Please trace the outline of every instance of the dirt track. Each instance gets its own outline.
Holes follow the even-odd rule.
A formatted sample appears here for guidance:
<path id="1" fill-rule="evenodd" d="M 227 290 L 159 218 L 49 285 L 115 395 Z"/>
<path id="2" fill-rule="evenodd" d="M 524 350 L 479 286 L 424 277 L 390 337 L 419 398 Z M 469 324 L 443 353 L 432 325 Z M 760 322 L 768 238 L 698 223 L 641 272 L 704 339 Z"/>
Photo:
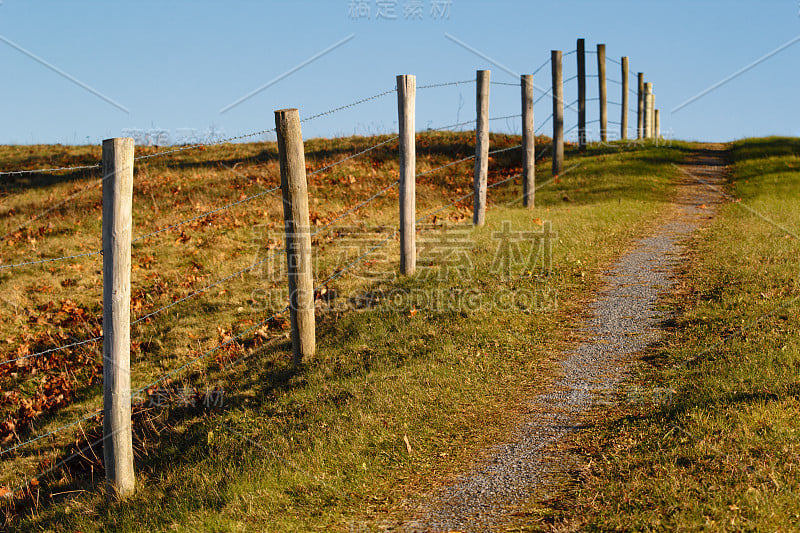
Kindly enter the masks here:
<path id="1" fill-rule="evenodd" d="M 688 163 L 681 166 L 682 175 L 677 198 L 662 222 L 650 235 L 635 242 L 630 250 L 604 272 L 604 287 L 589 308 L 591 317 L 581 327 L 588 338 L 574 350 L 566 353 L 560 363 L 562 373 L 551 392 L 530 400 L 533 414 L 518 428 L 512 441 L 495 447 L 486 454 L 487 459 L 429 498 L 426 507 L 416 510 L 400 528 L 404 531 L 490 531 L 501 529 L 516 505 L 527 499 L 546 495 L 554 477 L 573 465 L 571 458 L 559 455 L 556 445 L 568 434 L 579 429 L 578 425 L 597 402 L 612 398 L 643 350 L 663 336 L 663 322 L 669 317 L 657 309 L 658 300 L 675 284 L 675 271 L 684 251 L 682 242 L 712 217 L 724 197 L 720 188 L 725 176 L 726 154 L 724 145 L 705 145 L 689 157 Z"/>

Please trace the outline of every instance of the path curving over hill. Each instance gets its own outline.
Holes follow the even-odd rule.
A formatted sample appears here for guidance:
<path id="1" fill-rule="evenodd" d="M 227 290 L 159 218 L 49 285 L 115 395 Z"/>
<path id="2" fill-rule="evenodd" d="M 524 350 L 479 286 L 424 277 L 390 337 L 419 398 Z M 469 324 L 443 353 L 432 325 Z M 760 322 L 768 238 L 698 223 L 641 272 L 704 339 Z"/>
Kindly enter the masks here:
<path id="1" fill-rule="evenodd" d="M 677 198 L 664 220 L 650 235 L 635 242 L 631 249 L 603 273 L 604 287 L 589 308 L 591 317 L 581 326 L 587 339 L 560 361 L 562 373 L 551 392 L 532 399 L 532 415 L 518 428 L 512 441 L 495 447 L 486 454 L 487 459 L 434 495 L 400 529 L 406 531 L 434 532 L 445 531 L 477 532 L 501 529 L 516 504 L 536 495 L 547 493 L 552 478 L 572 465 L 569 457 L 560 456 L 555 446 L 569 433 L 580 430 L 581 420 L 596 403 L 612 397 L 643 350 L 663 337 L 663 322 L 669 317 L 657 308 L 658 300 L 674 286 L 676 268 L 684 252 L 683 241 L 712 217 L 723 198 L 721 187 L 725 177 L 727 154 L 724 145 L 708 144 L 694 152 L 681 168 L 682 174 Z"/>

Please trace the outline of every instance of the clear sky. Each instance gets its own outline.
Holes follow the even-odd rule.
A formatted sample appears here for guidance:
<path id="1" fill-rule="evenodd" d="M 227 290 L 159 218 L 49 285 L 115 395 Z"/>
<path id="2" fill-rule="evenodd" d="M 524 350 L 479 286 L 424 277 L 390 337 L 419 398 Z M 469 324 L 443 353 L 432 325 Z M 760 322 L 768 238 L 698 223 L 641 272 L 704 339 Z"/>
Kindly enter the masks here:
<path id="1" fill-rule="evenodd" d="M 540 1 L 480 0 L 398 0 L 162 1 L 4 0 L 0 1 L 0 60 L 3 79 L 0 106 L 0 143 L 99 143 L 103 138 L 159 132 L 171 140 L 202 139 L 214 135 L 234 136 L 274 127 L 273 110 L 297 106 L 304 117 L 394 88 L 396 74 L 416 74 L 418 85 L 473 79 L 477 69 L 491 69 L 493 81 L 517 83 L 514 73 L 530 73 L 549 58 L 550 49 L 574 50 L 577 37 L 585 38 L 589 51 L 604 42 L 610 59 L 629 55 L 632 74 L 641 70 L 654 85 L 664 133 L 680 139 L 723 141 L 749 136 L 800 135 L 800 99 L 797 94 L 800 75 L 800 41 L 786 45 L 800 35 L 799 0 Z M 390 95 L 304 125 L 304 137 L 395 132 L 397 101 Z M 474 119 L 475 86 L 459 85 L 418 91 L 417 129 Z M 491 92 L 491 116 L 519 114 L 519 88 L 493 84 Z M 683 108 L 674 108 L 785 44 L 785 48 Z M 537 124 L 551 113 L 551 98 L 543 98 L 535 108 Z M 518 120 L 492 122 L 494 131 L 519 131 Z M 550 86 L 549 66 L 538 72 L 534 83 L 545 89 Z M 575 74 L 575 55 L 565 56 L 564 78 Z M 574 80 L 564 87 L 568 104 L 578 97 Z M 619 66 L 608 61 L 609 78 L 620 80 Z M 610 100 L 619 101 L 619 85 L 608 83 Z M 598 117 L 596 102 L 589 102 L 589 121 Z M 588 79 L 589 97 L 597 96 L 596 80 Z M 619 121 L 619 108 L 610 105 L 610 120 Z M 566 111 L 567 129 L 576 122 L 576 114 Z M 588 55 L 589 73 L 595 73 L 595 55 Z M 232 107 L 234 103 L 265 85 L 270 85 Z"/>

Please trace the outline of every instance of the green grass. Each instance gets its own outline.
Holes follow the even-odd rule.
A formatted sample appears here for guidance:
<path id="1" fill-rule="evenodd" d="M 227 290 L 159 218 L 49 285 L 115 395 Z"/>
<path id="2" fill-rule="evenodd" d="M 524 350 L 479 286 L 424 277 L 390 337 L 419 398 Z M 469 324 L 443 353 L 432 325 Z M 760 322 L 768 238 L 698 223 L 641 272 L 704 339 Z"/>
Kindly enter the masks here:
<path id="1" fill-rule="evenodd" d="M 469 268 L 444 272 L 437 269 L 408 278 L 377 280 L 367 275 L 374 270 L 397 271 L 397 243 L 393 241 L 371 260 L 331 284 L 338 297 L 318 315 L 317 358 L 295 372 L 282 320 L 177 376 L 173 386 L 225 391 L 223 405 L 137 410 L 137 494 L 124 503 L 106 503 L 98 464 L 89 457 L 41 478 L 27 498 L 4 504 L 5 526 L 9 530 L 230 531 L 246 530 L 299 531 L 371 527 L 402 515 L 402 503 L 420 498 L 448 475 L 465 469 L 483 448 L 506 437 L 522 413 L 521 400 L 547 387 L 558 351 L 576 340 L 571 327 L 598 283 L 600 270 L 654 223 L 671 198 L 676 171 L 665 163 L 682 161 L 687 146 L 593 146 L 582 156 L 568 149 L 568 170 L 552 183 L 547 159 L 537 167 L 540 189 L 535 211 L 519 208 L 519 180 L 489 190 L 490 207 L 485 228 L 470 227 L 471 201 L 444 212 L 418 238 L 440 238 L 446 232 L 464 232 Z M 236 208 L 208 223 L 163 233 L 134 251 L 135 314 L 146 312 L 247 265 L 280 241 L 278 202 L 270 200 Z M 274 144 L 224 146 L 150 162 L 137 170 L 135 235 L 277 184 Z M 227 336 L 243 330 L 280 308 L 283 283 L 279 260 L 273 270 L 242 276 L 134 329 L 133 386 L 181 365 Z M 21 309 L 36 315 L 52 300 L 60 306 L 69 297 L 93 316 L 99 314 L 98 260 L 16 272 L 0 271 L 5 294 L 0 323 L 10 357 L 26 334 L 41 345 L 46 331 L 77 335 L 79 328 L 98 328 L 98 320 L 64 322 L 57 312 L 42 323 L 32 322 Z M 17 262 L 34 251 L 46 256 L 99 247 L 96 190 L 15 235 L 4 247 L 3 263 Z M 310 179 L 312 210 L 324 222 L 396 179 L 396 154 L 391 146 Z M 315 240 L 320 280 L 365 249 L 341 248 L 342 241 L 367 232 L 366 243 L 376 243 L 384 234 L 374 228 L 397 224 L 395 189 L 346 222 L 348 230 Z M 86 178 L 19 180 L 2 193 L 7 228 L 14 227 L 51 202 L 88 183 Z M 3 458 L 0 474 L 6 486 L 13 486 L 97 434 L 97 423 L 55 438 Z M 514 230 L 540 232 L 544 221 L 553 225 L 552 274 L 546 276 L 540 263 L 512 262 L 506 272 L 493 267 L 504 221 Z M 419 180 L 418 213 L 426 213 L 469 191 L 472 164 L 468 163 Z M 75 378 L 67 403 L 34 419 L 39 433 L 100 405 L 100 385 Z M 418 172 L 471 153 L 469 134 L 420 135 Z M 63 367 L 78 376 L 98 357 L 96 349 L 70 352 L 39 375 L 0 376 L 3 391 L 22 386 L 25 379 L 52 379 Z M 317 168 L 381 139 L 308 140 L 308 167 Z M 500 154 L 490 165 L 490 184 L 519 172 L 518 153 Z M 8 161 L 43 164 L 45 147 L 23 157 L 26 148 L 9 148 Z M 493 148 L 517 144 L 518 138 L 493 135 Z M 539 300 L 506 303 L 526 289 Z M 481 306 L 457 306 L 473 290 Z M 86 159 L 95 154 L 89 147 L 74 149 Z M 532 238 L 529 234 L 519 250 L 526 254 Z M 397 303 L 389 296 L 410 293 Z M 443 223 L 463 225 L 444 230 Z M 31 290 L 45 284 L 51 291 Z"/>
<path id="2" fill-rule="evenodd" d="M 556 528 L 596 531 L 620 530 L 719 531 L 794 531 L 800 523 L 800 332 L 797 232 L 800 228 L 800 139 L 770 138 L 738 141 L 731 146 L 732 170 L 728 192 L 738 200 L 724 205 L 711 226 L 693 240 L 681 292 L 668 303 L 679 312 L 672 331 L 663 344 L 652 351 L 636 379 L 629 386 L 644 392 L 645 401 L 623 404 L 596 414 L 594 428 L 573 442 L 572 452 L 585 459 L 574 480 L 565 480 L 564 492 L 546 502 L 530 502 L 531 530 Z M 671 401 L 649 402 L 655 389 L 672 389 Z"/>

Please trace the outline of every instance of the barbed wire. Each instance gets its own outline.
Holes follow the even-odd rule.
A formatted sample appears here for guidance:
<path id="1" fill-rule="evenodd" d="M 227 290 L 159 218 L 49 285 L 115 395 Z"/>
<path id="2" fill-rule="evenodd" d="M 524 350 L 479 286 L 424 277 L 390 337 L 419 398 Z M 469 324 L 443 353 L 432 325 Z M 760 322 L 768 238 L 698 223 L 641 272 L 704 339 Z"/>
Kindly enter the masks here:
<path id="1" fill-rule="evenodd" d="M 276 132 L 276 128 L 274 128 L 237 136 L 226 138 L 206 143 L 198 143 L 184 146 L 151 154 L 141 155 L 134 158 L 135 161 L 145 160 L 160 157 L 171 154 L 195 149 L 197 148 L 211 146 L 233 142 L 235 141 Z"/>
<path id="2" fill-rule="evenodd" d="M 279 311 L 274 313 L 268 318 L 263 320 L 251 327 L 210 349 L 181 366 L 165 374 L 144 386 L 132 391 L 132 397 L 166 380 L 192 365 L 207 357 L 222 348 L 240 339 L 246 335 L 260 328 L 279 315 L 290 309 L 290 304 Z"/>
<path id="3" fill-rule="evenodd" d="M 477 79 L 473 79 L 469 80 L 465 80 L 452 82 L 447 82 L 439 83 L 424 85 L 417 86 L 417 89 L 425 89 L 443 87 L 460 85 L 464 84 L 475 83 Z"/>
<path id="4" fill-rule="evenodd" d="M 51 168 L 26 170 L 8 171 L 1 171 L 0 176 L 18 175 L 36 173 L 51 173 L 63 171 L 70 171 L 91 169 L 100 168 L 101 162 L 93 165 L 74 166 Z"/>
<path id="5" fill-rule="evenodd" d="M 95 187 L 103 182 L 105 178 L 101 178 L 94 181 L 88 185 L 80 189 L 55 205 L 40 213 L 22 224 L 15 229 L 4 234 L 0 239 L 1 240 L 24 228 L 39 219 L 65 204 L 81 194 L 94 187 Z"/>
<path id="6" fill-rule="evenodd" d="M 399 184 L 401 180 L 397 180 L 392 183 L 362 202 L 346 211 L 314 232 L 309 236 L 313 237 L 332 226 L 338 221 L 358 210 L 362 207 L 370 203 L 390 190 Z"/>
<path id="7" fill-rule="evenodd" d="M 448 204 L 440 207 L 433 211 L 416 219 L 415 223 L 419 223 L 460 202 L 474 195 L 474 191 L 473 191 L 459 197 Z M 509 148 L 501 149 L 490 152 L 490 154 L 513 150 L 522 147 L 522 145 L 518 145 Z M 518 174 L 508 179 L 502 181 L 491 185 L 487 185 L 487 190 L 500 184 L 508 181 L 517 177 L 522 174 Z M 546 154 L 547 150 L 534 159 L 535 162 L 541 159 Z"/>
<path id="8" fill-rule="evenodd" d="M 578 78 L 578 76 L 577 74 L 565 79 L 561 82 L 565 84 L 573 80 Z"/>
<path id="9" fill-rule="evenodd" d="M 399 139 L 399 135 L 398 135 L 376 144 L 371 146 L 352 155 L 344 158 L 333 163 L 323 167 L 311 173 L 310 176 L 313 176 L 330 169 L 349 160 L 353 159 L 389 143 L 395 140 Z"/>
<path id="10" fill-rule="evenodd" d="M 521 144 L 509 147 L 500 149 L 497 149 L 489 151 L 487 155 L 492 155 L 522 148 L 522 144 Z"/>
<path id="11" fill-rule="evenodd" d="M 477 120 L 473 119 L 473 120 L 463 122 L 441 127 L 435 128 L 428 128 L 423 130 L 416 133 L 424 133 L 442 131 L 466 125 L 475 125 Z"/>
<path id="12" fill-rule="evenodd" d="M 607 55 L 607 59 L 612 62 L 616 64 L 621 66 L 621 61 L 615 59 L 615 58 L 608 56 Z"/>
<path id="13" fill-rule="evenodd" d="M 548 64 L 550 63 L 551 59 L 549 58 L 536 69 L 534 71 L 532 74 L 535 76 L 538 72 Z"/>
<path id="14" fill-rule="evenodd" d="M 492 121 L 505 120 L 513 118 L 521 118 L 522 114 L 517 114 L 513 115 L 510 115 L 498 117 L 490 118 L 487 120 Z"/>
<path id="15" fill-rule="evenodd" d="M 206 146 L 213 146 L 221 144 L 229 143 L 244 139 L 276 132 L 276 128 L 271 128 L 255 132 L 222 139 L 205 143 L 198 143 L 160 152 L 153 154 L 144 155 L 134 158 L 135 161 L 153 158 Z M 301 119 L 301 123 L 309 122 L 318 118 L 335 113 L 396 92 L 396 88 L 386 91 L 358 100 L 346 105 L 338 107 Z"/>
<path id="16" fill-rule="evenodd" d="M 487 190 L 498 186 L 508 182 L 517 178 L 523 175 L 522 173 L 518 173 L 505 179 L 495 183 L 487 185 Z"/>
<path id="17" fill-rule="evenodd" d="M 346 105 L 342 106 L 301 119 L 301 123 L 308 122 L 324 116 L 330 115 L 343 110 L 354 107 L 359 105 L 382 97 L 396 92 L 396 88 L 365 98 L 356 101 Z"/>
<path id="18" fill-rule="evenodd" d="M 99 409 L 91 414 L 50 431 L 8 448 L 0 450 L 0 456 L 31 444 L 45 438 L 53 435 L 83 422 L 93 418 L 99 414 Z"/>
<path id="19" fill-rule="evenodd" d="M 231 203 L 207 212 L 160 229 L 133 239 L 131 243 L 133 244 L 153 236 L 209 216 L 222 211 L 226 210 L 235 206 L 272 193 L 280 189 L 280 185 L 270 189 Z"/>
<path id="20" fill-rule="evenodd" d="M 552 87 L 549 89 L 548 89 L 534 101 L 534 105 L 535 105 L 540 101 L 549 95 L 551 95 Z"/>
<path id="21" fill-rule="evenodd" d="M 262 260 L 255 262 L 249 266 L 242 269 L 232 274 L 220 279 L 213 283 L 195 291 L 187 295 L 147 314 L 131 322 L 131 326 L 153 317 L 181 303 L 197 296 L 223 283 L 243 274 L 268 261 L 286 250 L 283 248 L 269 255 Z"/>
<path id="22" fill-rule="evenodd" d="M 16 268 L 53 262 L 56 262 L 103 254 L 102 251 L 93 251 L 95 252 L 90 252 L 61 257 L 38 260 L 28 261 L 20 263 L 5 265 L 0 265 L 0 270 L 12 268 Z"/>
<path id="23" fill-rule="evenodd" d="M 475 158 L 475 154 L 446 164 L 445 164 L 430 170 L 426 171 L 416 174 L 416 178 L 427 175 L 442 169 L 450 167 L 463 162 L 468 161 Z"/>
<path id="24" fill-rule="evenodd" d="M 553 118 L 553 114 L 551 113 L 539 126 L 535 131 L 534 133 L 536 134 L 537 133 Z"/>
<path id="25" fill-rule="evenodd" d="M 476 125 L 476 119 L 467 121 L 458 123 L 440 127 L 434 128 L 429 128 L 416 132 L 421 134 L 426 133 L 442 131 L 447 130 L 458 127 L 468 125 Z M 492 117 L 487 120 L 491 121 L 503 120 L 507 119 L 521 117 L 521 114 L 512 115 L 497 117 Z"/>
<path id="26" fill-rule="evenodd" d="M 520 87 L 520 83 L 513 83 L 503 82 L 491 81 L 490 84 L 492 85 L 511 86 L 519 88 Z"/>
<path id="27" fill-rule="evenodd" d="M 12 359 L 8 359 L 0 362 L 0 366 L 2 366 L 24 360 L 44 355 L 65 349 L 76 347 L 100 340 L 104 337 L 101 335 L 81 341 L 78 341 L 67 345 L 63 345 L 58 347 L 49 349 L 39 352 L 22 356 Z"/>
<path id="28" fill-rule="evenodd" d="M 400 233 L 399 229 L 392 234 L 384 239 L 354 260 L 343 268 L 338 271 L 319 284 L 317 288 L 323 287 L 334 280 L 342 276 L 344 273 L 357 264 L 367 256 L 379 248 L 383 246 Z"/>

